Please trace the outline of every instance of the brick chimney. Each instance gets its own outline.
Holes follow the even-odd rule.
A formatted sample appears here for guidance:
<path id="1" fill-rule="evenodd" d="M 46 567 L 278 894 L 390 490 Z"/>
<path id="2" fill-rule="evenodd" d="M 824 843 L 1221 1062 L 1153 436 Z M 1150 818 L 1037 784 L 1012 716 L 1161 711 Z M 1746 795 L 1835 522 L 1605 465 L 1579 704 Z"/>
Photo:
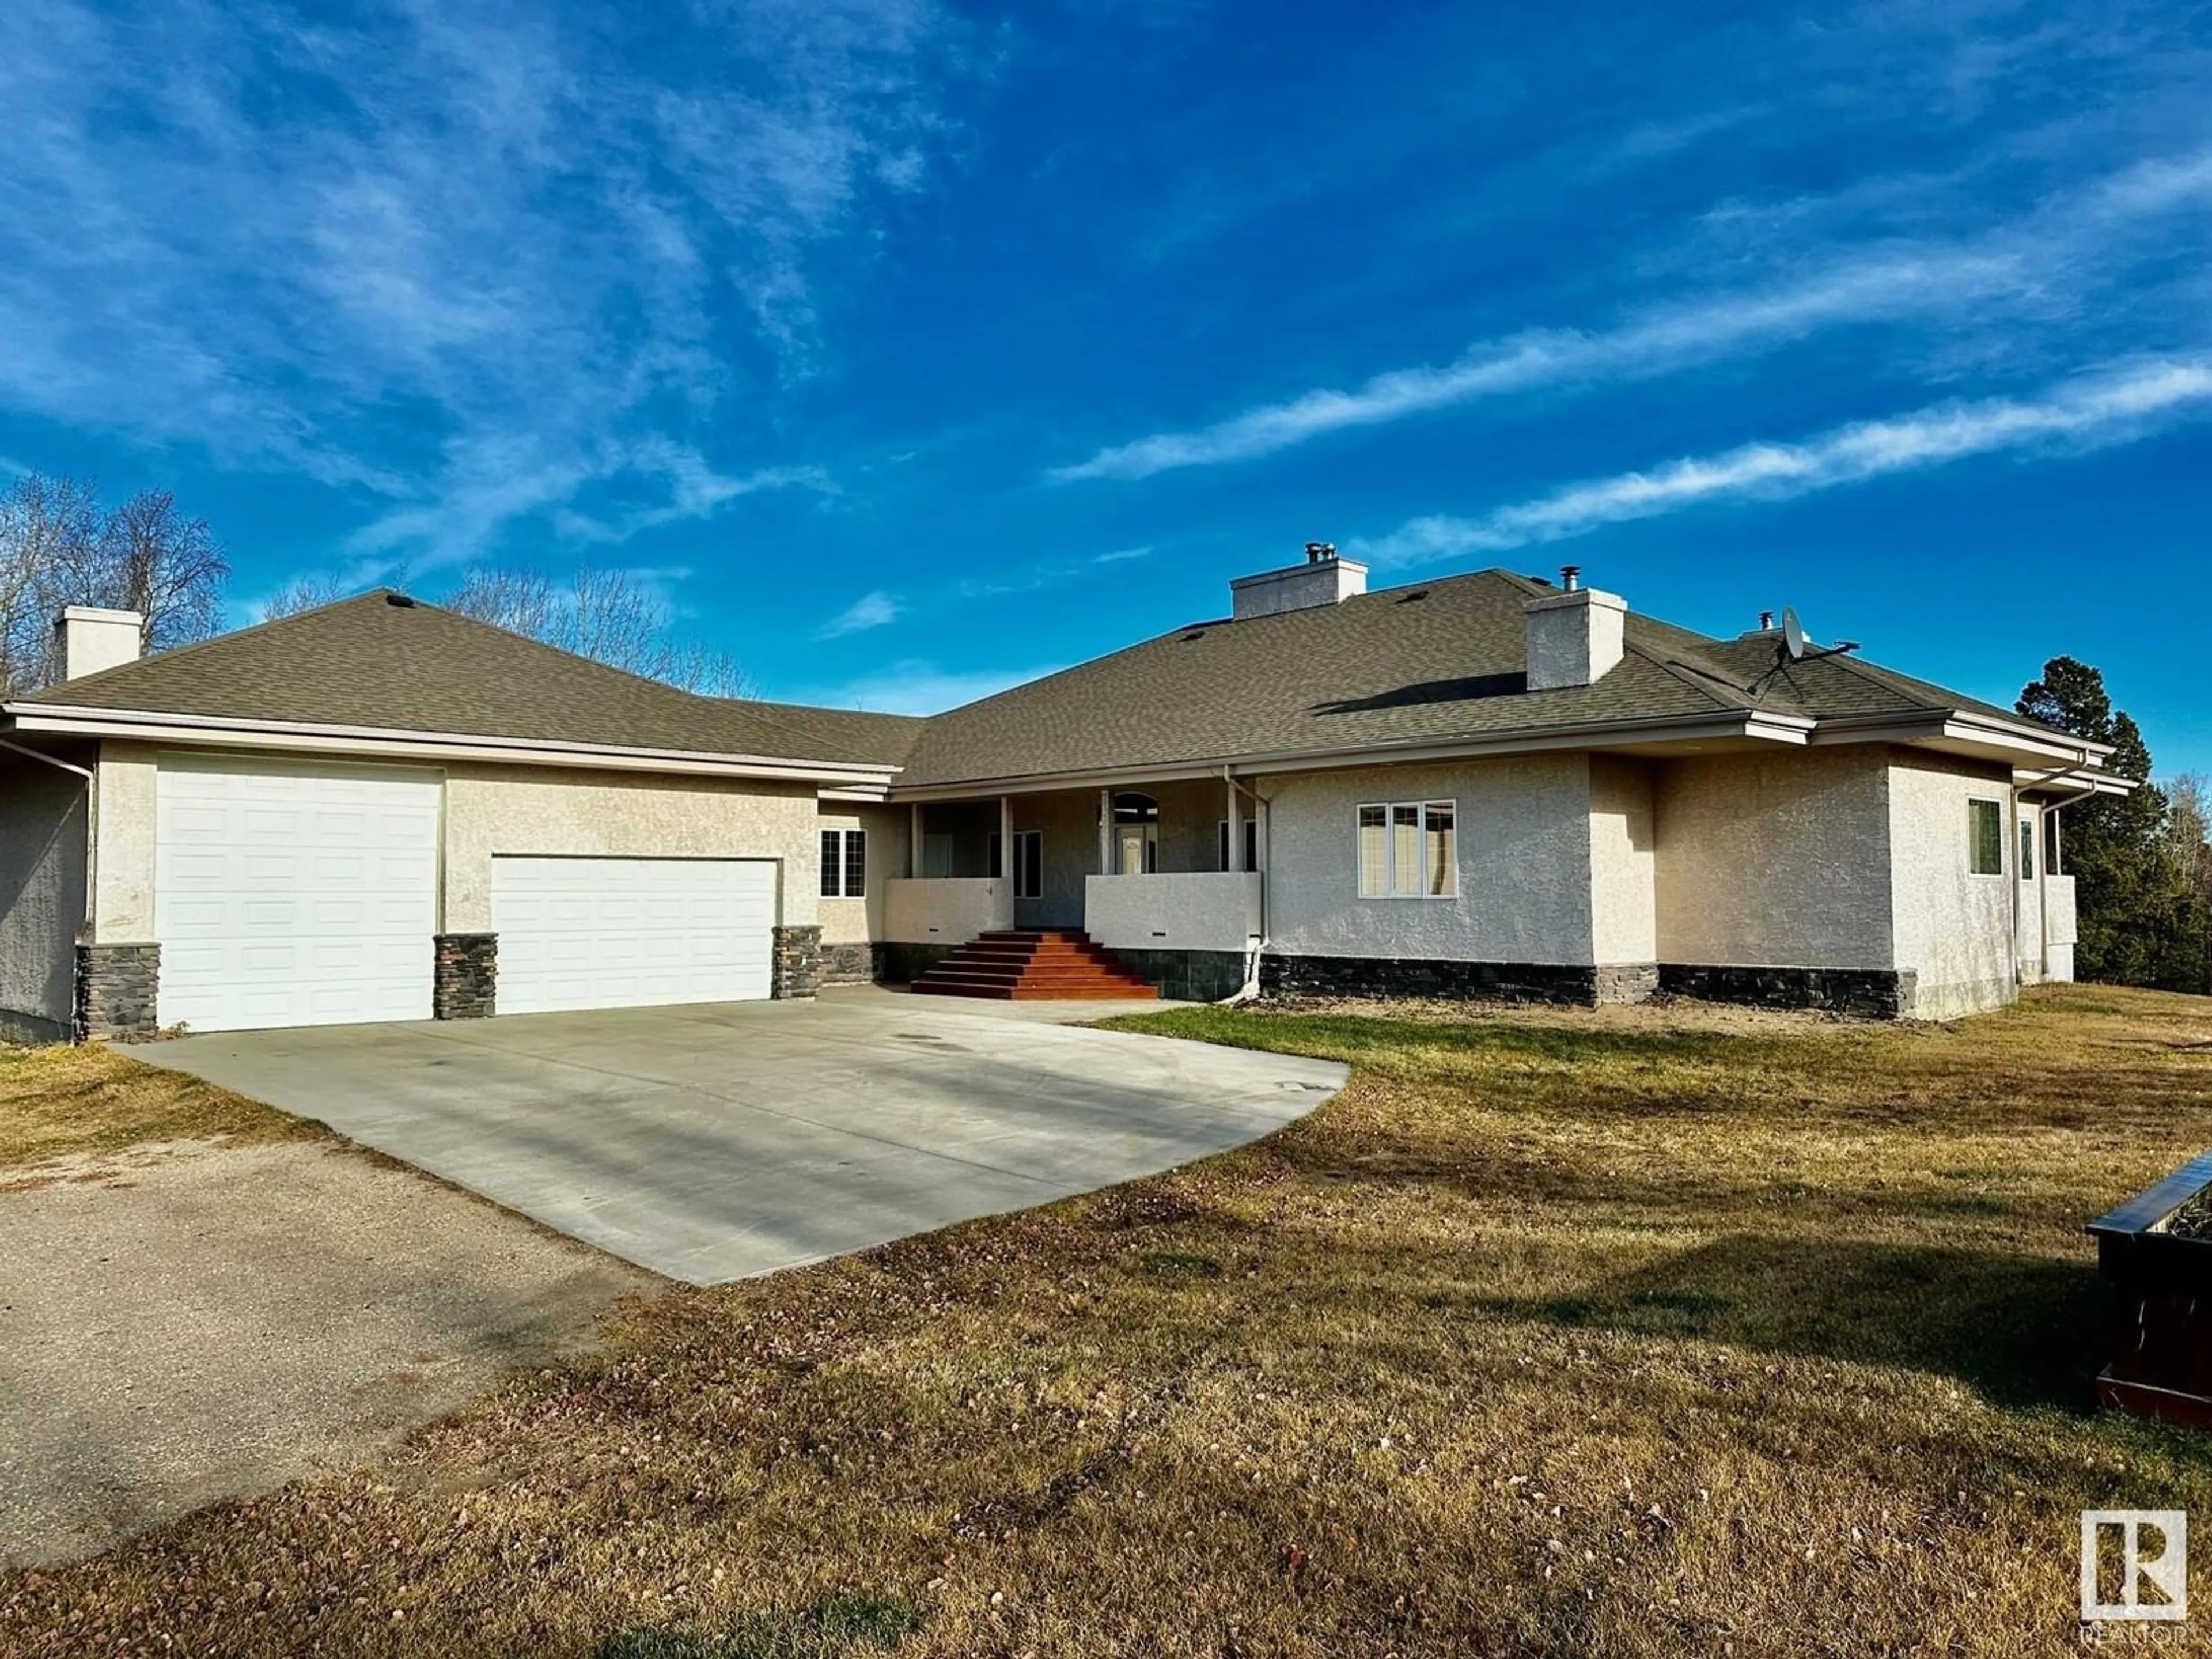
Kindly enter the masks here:
<path id="1" fill-rule="evenodd" d="M 1595 684 L 1618 664 L 1622 656 L 1626 602 L 1619 596 L 1581 586 L 1577 566 L 1563 567 L 1560 591 L 1525 601 L 1528 690 L 1538 691 Z"/>
<path id="2" fill-rule="evenodd" d="M 1367 566 L 1339 558 L 1333 543 L 1307 543 L 1305 562 L 1234 580 L 1231 583 L 1233 618 L 1240 620 L 1335 604 L 1366 592 Z"/>
<path id="3" fill-rule="evenodd" d="M 70 605 L 63 611 L 55 625 L 55 663 L 60 680 L 72 680 L 137 659 L 140 656 L 143 617 L 137 611 Z"/>

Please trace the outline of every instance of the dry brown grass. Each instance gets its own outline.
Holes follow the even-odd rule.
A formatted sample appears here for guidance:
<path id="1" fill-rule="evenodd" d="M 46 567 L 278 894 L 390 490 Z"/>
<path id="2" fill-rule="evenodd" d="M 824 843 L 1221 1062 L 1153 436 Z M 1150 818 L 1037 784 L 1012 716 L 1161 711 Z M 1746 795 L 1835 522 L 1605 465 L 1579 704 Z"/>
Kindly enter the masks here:
<path id="1" fill-rule="evenodd" d="M 599 1356 L 526 1378 L 419 1437 L 397 1465 L 204 1512 L 100 1560 L 0 1585 L 0 1648 L 11 1651 L 580 1655 L 645 1659 L 836 1655 L 2005 1655 L 2075 1649 L 2076 1511 L 2118 1504 L 2212 1511 L 2212 1453 L 2202 1439 L 2087 1410 L 2105 1309 L 2081 1224 L 2212 1140 L 2212 1001 L 2082 989 L 1942 1030 L 1890 1030 L 1669 1010 L 1594 1015 L 1189 1011 L 1135 1017 L 1129 1025 L 1352 1060 L 1355 1082 L 1331 1105 L 1264 1144 L 1138 1185 L 727 1289 L 670 1296 L 628 1313 Z"/>
<path id="2" fill-rule="evenodd" d="M 146 1143 L 215 1140 L 239 1146 L 327 1134 L 323 1127 L 178 1073 L 142 1064 L 100 1044 L 27 1048 L 0 1044 L 0 1182 L 24 1178 L 24 1167 L 106 1154 Z"/>

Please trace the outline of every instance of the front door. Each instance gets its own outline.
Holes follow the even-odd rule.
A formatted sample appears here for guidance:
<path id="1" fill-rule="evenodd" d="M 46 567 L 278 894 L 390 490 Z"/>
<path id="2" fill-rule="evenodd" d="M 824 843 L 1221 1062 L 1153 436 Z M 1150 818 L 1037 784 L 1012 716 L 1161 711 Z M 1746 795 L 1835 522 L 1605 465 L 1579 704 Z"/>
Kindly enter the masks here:
<path id="1" fill-rule="evenodd" d="M 1156 799 L 1145 794 L 1128 793 L 1114 797 L 1115 874 L 1154 873 L 1158 868 L 1159 809 Z"/>

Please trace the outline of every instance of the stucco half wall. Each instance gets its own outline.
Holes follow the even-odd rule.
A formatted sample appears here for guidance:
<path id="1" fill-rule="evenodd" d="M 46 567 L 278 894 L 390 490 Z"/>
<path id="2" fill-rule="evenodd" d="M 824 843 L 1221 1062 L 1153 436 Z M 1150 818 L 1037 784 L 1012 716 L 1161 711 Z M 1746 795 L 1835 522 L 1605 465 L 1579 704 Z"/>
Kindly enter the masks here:
<path id="1" fill-rule="evenodd" d="M 492 859 L 496 855 L 770 859 L 781 865 L 778 923 L 784 927 L 816 925 L 818 902 L 818 819 L 816 788 L 806 784 L 456 763 L 447 768 L 441 929 L 453 933 L 491 932 Z"/>

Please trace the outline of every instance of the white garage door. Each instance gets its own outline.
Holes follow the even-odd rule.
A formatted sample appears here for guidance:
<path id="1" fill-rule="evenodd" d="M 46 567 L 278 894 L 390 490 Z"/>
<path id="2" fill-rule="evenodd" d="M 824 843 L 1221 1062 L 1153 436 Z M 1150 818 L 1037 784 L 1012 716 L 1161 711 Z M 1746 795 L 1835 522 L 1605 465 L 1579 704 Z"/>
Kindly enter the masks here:
<path id="1" fill-rule="evenodd" d="M 158 768 L 155 934 L 161 947 L 157 1018 L 201 1030 L 426 1018 L 431 1014 L 441 780 L 434 773 L 215 762 L 164 757 Z"/>
<path id="2" fill-rule="evenodd" d="M 498 938 L 496 1009 L 501 1014 L 763 999 L 769 995 L 776 866 L 763 860 L 498 856 L 493 860 L 493 926 Z"/>

